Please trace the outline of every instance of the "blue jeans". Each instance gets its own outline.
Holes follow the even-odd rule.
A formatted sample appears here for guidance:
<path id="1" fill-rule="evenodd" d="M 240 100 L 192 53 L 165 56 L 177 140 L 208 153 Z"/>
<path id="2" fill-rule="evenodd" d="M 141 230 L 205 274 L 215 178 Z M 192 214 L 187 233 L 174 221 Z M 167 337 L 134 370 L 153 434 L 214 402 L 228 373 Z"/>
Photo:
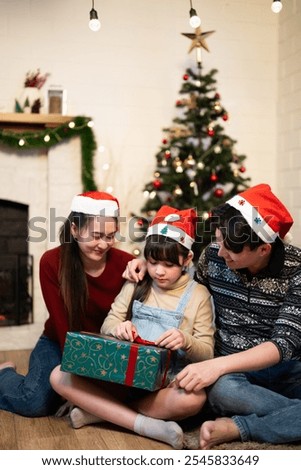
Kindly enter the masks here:
<path id="1" fill-rule="evenodd" d="M 38 341 L 30 356 L 29 363 L 29 369 L 26 376 L 19 374 L 12 368 L 7 368 L 0 371 L 0 409 L 4 410 L 28 417 L 37 417 L 50 415 L 54 413 L 60 404 L 60 397 L 52 388 L 49 381 L 50 372 L 61 362 L 62 355 L 59 345 L 49 339 L 45 336 L 41 336 Z"/>
<path id="2" fill-rule="evenodd" d="M 301 440 L 301 362 L 292 360 L 282 362 L 272 367 L 253 372 L 228 374 L 223 376 L 208 389 L 208 399 L 211 407 L 216 415 L 231 417 L 239 429 L 242 441 L 250 440 L 259 442 L 282 443 L 293 442 Z"/>

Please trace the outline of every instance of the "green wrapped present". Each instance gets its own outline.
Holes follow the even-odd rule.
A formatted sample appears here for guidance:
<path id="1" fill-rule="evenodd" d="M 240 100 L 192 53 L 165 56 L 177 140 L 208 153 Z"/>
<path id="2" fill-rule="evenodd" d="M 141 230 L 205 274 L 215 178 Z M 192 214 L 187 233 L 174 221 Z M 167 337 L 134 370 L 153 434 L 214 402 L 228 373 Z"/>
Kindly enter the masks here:
<path id="1" fill-rule="evenodd" d="M 66 339 L 62 359 L 61 370 L 79 375 L 122 384 L 147 390 L 154 391 L 166 386 L 167 374 L 169 368 L 171 357 L 171 351 L 167 349 L 154 346 L 150 343 L 146 344 L 134 343 L 117 339 L 111 336 L 92 334 L 84 332 L 67 332 Z"/>

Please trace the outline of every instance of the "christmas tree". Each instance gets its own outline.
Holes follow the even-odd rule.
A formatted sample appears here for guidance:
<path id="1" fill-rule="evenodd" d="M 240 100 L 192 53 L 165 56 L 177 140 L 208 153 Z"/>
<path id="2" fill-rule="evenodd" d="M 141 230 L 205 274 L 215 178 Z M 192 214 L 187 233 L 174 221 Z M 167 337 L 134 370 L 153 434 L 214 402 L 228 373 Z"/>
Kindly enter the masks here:
<path id="1" fill-rule="evenodd" d="M 198 27 L 195 34 L 183 34 L 196 41 L 191 48 L 197 47 L 197 65 L 195 69 L 189 68 L 185 71 L 180 92 L 181 97 L 176 102 L 177 115 L 174 119 L 171 127 L 163 129 L 164 135 L 159 149 L 156 155 L 156 166 L 153 177 L 144 187 L 143 192 L 146 201 L 141 210 L 145 218 L 137 217 L 137 225 L 143 233 L 147 227 L 146 221 L 151 219 L 156 211 L 165 204 L 181 209 L 192 207 L 197 209 L 200 219 L 195 249 L 196 255 L 210 242 L 211 236 L 209 230 L 206 226 L 206 222 L 213 207 L 219 205 L 247 187 L 250 179 L 244 176 L 246 169 L 244 165 L 245 155 L 238 154 L 235 148 L 236 140 L 227 135 L 223 128 L 224 124 L 229 118 L 229 114 L 222 104 L 220 95 L 217 90 L 215 75 L 216 69 L 204 73 L 200 58 L 201 47 L 208 50 L 204 38 L 213 32 L 203 33 Z"/>

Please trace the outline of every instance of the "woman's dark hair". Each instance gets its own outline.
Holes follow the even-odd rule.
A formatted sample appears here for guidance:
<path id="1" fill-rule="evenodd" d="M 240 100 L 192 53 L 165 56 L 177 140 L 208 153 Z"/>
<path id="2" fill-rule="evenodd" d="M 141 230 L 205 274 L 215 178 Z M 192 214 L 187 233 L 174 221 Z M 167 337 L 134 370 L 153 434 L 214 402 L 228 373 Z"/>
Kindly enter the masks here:
<path id="1" fill-rule="evenodd" d="M 71 331 L 81 330 L 81 320 L 85 314 L 88 298 L 88 290 L 86 277 L 77 242 L 72 235 L 71 230 L 72 222 L 79 229 L 86 227 L 89 220 L 89 216 L 83 213 L 71 212 L 60 230 L 59 237 L 61 248 L 61 253 L 59 274 L 60 290 L 68 315 L 69 323 L 69 327 Z"/>
<path id="2" fill-rule="evenodd" d="M 189 254 L 190 250 L 178 242 L 168 237 L 161 235 L 150 235 L 146 240 L 144 251 L 144 256 L 147 261 L 150 258 L 156 261 L 167 261 L 176 265 L 181 266 L 179 258 L 181 255 L 185 261 Z M 152 279 L 147 272 L 142 281 L 136 284 L 128 309 L 126 319 L 129 320 L 132 318 L 132 307 L 135 300 L 139 300 L 141 302 L 145 301 L 149 295 L 152 283 Z"/>
<path id="3" fill-rule="evenodd" d="M 252 229 L 245 219 L 238 210 L 226 203 L 213 209 L 210 219 L 210 225 L 213 230 L 219 229 L 221 231 L 225 248 L 235 253 L 239 253 L 242 252 L 245 246 L 249 246 L 252 251 L 259 246 L 265 243 Z"/>

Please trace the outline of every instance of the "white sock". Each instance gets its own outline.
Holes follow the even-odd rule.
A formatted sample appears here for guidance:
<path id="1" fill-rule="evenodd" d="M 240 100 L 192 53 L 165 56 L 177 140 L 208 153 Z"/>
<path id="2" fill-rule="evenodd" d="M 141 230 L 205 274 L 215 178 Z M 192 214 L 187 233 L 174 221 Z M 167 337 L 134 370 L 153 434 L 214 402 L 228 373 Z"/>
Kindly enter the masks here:
<path id="1" fill-rule="evenodd" d="M 77 429 L 89 424 L 92 424 L 104 421 L 104 420 L 81 409 L 76 407 L 74 407 L 71 411 L 69 415 L 70 420 L 73 428 Z"/>
<path id="2" fill-rule="evenodd" d="M 134 426 L 134 430 L 137 434 L 167 443 L 176 449 L 183 449 L 183 431 L 181 427 L 175 422 L 171 421 L 166 421 L 153 418 L 138 414 Z"/>

